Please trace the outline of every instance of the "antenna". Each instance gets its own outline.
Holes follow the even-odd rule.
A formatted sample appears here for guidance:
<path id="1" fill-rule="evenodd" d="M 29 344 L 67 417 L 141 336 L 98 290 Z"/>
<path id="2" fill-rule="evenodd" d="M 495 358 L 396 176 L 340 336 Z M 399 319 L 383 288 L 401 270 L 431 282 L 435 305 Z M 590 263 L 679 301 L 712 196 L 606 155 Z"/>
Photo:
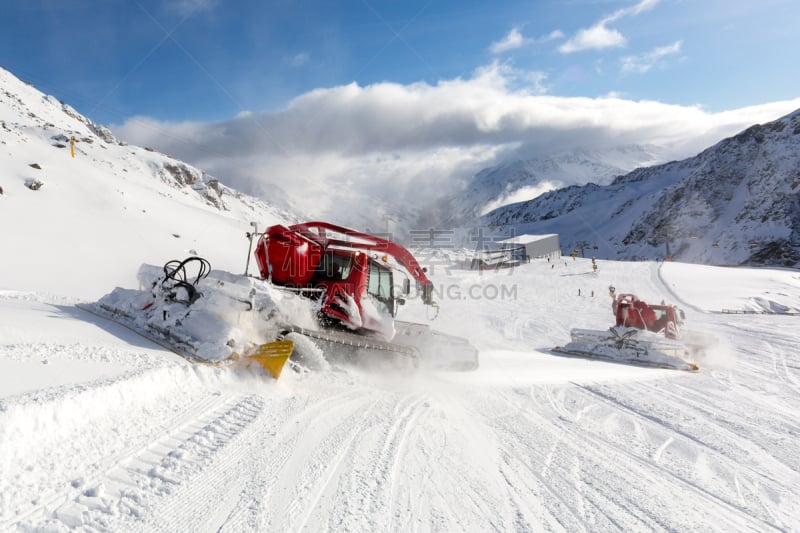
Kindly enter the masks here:
<path id="1" fill-rule="evenodd" d="M 245 276 L 249 276 L 249 264 L 252 253 L 252 245 L 253 237 L 258 234 L 257 226 L 257 222 L 250 222 L 250 226 L 254 229 L 251 233 L 250 231 L 246 232 L 246 236 L 249 240 L 249 244 L 246 263 Z"/>

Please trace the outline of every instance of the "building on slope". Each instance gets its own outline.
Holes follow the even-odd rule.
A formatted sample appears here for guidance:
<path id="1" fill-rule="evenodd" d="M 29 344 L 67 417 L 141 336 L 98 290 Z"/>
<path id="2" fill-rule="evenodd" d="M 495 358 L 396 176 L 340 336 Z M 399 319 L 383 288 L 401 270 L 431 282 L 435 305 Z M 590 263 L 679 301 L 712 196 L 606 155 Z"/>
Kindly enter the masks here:
<path id="1" fill-rule="evenodd" d="M 559 238 L 558 234 L 547 234 L 545 235 L 522 235 L 502 240 L 497 242 L 498 247 L 490 250 L 480 250 L 468 260 L 468 267 L 473 270 L 487 270 L 514 267 L 529 262 L 533 259 L 541 259 L 556 260 L 561 257 Z"/>
<path id="2" fill-rule="evenodd" d="M 535 235 L 525 234 L 512 237 L 498 242 L 502 249 L 508 249 L 519 250 L 515 253 L 520 254 L 524 252 L 524 257 L 520 258 L 527 262 L 533 259 L 546 259 L 555 260 L 560 259 L 561 255 L 559 236 L 558 234 L 551 234 Z"/>

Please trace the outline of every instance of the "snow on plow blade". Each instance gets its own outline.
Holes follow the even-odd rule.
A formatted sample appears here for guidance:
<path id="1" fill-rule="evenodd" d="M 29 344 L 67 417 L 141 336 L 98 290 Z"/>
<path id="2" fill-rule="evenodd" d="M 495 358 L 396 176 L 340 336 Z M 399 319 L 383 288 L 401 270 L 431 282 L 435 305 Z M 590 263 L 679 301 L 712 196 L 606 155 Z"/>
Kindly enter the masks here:
<path id="1" fill-rule="evenodd" d="M 287 361 L 290 357 L 294 349 L 294 342 L 290 340 L 281 340 L 260 344 L 253 350 L 242 356 L 234 352 L 228 355 L 220 354 L 219 359 L 198 356 L 197 349 L 192 339 L 166 328 L 156 327 L 143 321 L 137 316 L 130 314 L 129 310 L 116 308 L 104 303 L 95 304 L 78 304 L 79 308 L 91 314 L 105 319 L 120 325 L 132 332 L 193 363 L 202 364 L 223 368 L 231 368 L 254 361 L 265 370 L 277 381 Z"/>
<path id="2" fill-rule="evenodd" d="M 665 338 L 649 331 L 624 327 L 613 327 L 605 331 L 577 329 L 571 331 L 571 342 L 562 347 L 557 347 L 552 350 L 560 353 L 630 364 L 688 371 L 697 371 L 699 366 L 684 359 L 689 356 L 689 351 L 681 342 Z"/>
<path id="3" fill-rule="evenodd" d="M 257 363 L 273 376 L 277 382 L 285 365 L 294 350 L 294 342 L 290 340 L 280 340 L 278 341 L 270 342 L 259 345 L 254 352 L 244 356 L 245 360 L 249 359 Z"/>
<path id="4" fill-rule="evenodd" d="M 396 344 L 413 347 L 419 352 L 419 368 L 452 371 L 471 371 L 477 369 L 479 365 L 479 353 L 476 347 L 464 338 L 433 330 L 426 324 L 399 321 L 395 321 L 396 334 L 392 342 Z"/>

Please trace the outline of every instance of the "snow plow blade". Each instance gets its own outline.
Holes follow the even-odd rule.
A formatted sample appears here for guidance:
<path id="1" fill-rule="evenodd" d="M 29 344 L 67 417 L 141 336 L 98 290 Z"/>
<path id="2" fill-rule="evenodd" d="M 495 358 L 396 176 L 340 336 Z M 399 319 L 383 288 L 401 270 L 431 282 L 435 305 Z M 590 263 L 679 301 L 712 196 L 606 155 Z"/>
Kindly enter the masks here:
<path id="1" fill-rule="evenodd" d="M 690 355 L 688 349 L 681 343 L 644 330 L 624 327 L 613 327 L 605 331 L 575 329 L 571 331 L 572 342 L 562 347 L 554 347 L 553 352 L 608 361 L 635 365 L 695 372 L 700 369 L 697 365 L 684 359 Z"/>
<path id="2" fill-rule="evenodd" d="M 122 326 L 131 332 L 160 346 L 192 363 L 213 366 L 220 368 L 232 368 L 238 366 L 241 362 L 254 361 L 263 368 L 277 381 L 287 361 L 293 353 L 294 347 L 294 342 L 290 340 L 281 340 L 265 343 L 258 346 L 251 352 L 241 357 L 235 353 L 217 360 L 211 360 L 197 356 L 195 346 L 187 339 L 181 336 L 177 336 L 168 329 L 142 327 L 141 323 L 124 310 L 118 309 L 102 304 L 78 304 L 78 308 L 91 314 Z"/>
<path id="3" fill-rule="evenodd" d="M 262 344 L 258 346 L 254 352 L 245 356 L 245 359 L 253 360 L 266 370 L 277 382 L 287 361 L 290 357 L 294 349 L 294 342 L 290 340 L 280 340 Z"/>

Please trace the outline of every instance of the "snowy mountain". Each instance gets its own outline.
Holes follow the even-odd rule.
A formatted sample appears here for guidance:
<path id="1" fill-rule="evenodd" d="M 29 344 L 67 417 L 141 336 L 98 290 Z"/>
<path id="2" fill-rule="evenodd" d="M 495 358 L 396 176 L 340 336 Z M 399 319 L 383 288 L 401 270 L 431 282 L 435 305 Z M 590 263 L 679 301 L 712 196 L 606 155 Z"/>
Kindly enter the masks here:
<path id="1" fill-rule="evenodd" d="M 232 283 L 244 269 L 249 225 L 291 221 L 292 215 L 232 190 L 197 169 L 159 153 L 118 143 L 113 134 L 0 70 L 0 531 L 196 532 L 327 531 L 796 531 L 800 526 L 800 457 L 797 453 L 800 369 L 797 315 L 800 311 L 800 276 L 788 269 L 723 268 L 679 263 L 600 261 L 597 273 L 587 258 L 562 263 L 535 261 L 515 269 L 481 272 L 460 269 L 429 250 L 415 252 L 434 283 L 439 309 L 434 318 L 418 300 L 403 304 L 400 317 L 469 339 L 480 351 L 480 368 L 471 372 L 405 372 L 344 367 L 305 373 L 285 370 L 278 381 L 246 369 L 192 363 L 123 326 L 90 313 L 84 306 L 115 290 L 136 292 L 138 268 L 195 253 L 210 259 L 218 280 L 234 294 L 246 287 Z M 573 326 L 605 330 L 613 319 L 606 291 L 610 284 L 650 301 L 671 300 L 685 309 L 687 326 L 716 338 L 697 359 L 697 374 L 560 356 L 551 349 L 568 341 Z M 260 306 L 238 305 L 230 321 L 259 325 L 271 319 Z M 631 180 L 627 188 L 657 194 L 657 183 Z M 585 196 L 615 187 L 587 186 Z M 675 176 L 688 172 L 676 163 Z"/>
<path id="2" fill-rule="evenodd" d="M 163 264 L 166 260 L 196 254 L 205 255 L 213 265 L 244 271 L 247 245 L 244 233 L 252 229 L 249 222 L 256 222 L 259 227 L 294 218 L 292 214 L 225 186 L 220 180 L 182 162 L 147 148 L 124 145 L 107 129 L 78 114 L 72 107 L 44 94 L 0 68 L 0 228 L 0 248 L 4 251 L 0 268 L 0 285 L 22 289 L 34 287 L 60 293 L 71 292 L 87 296 L 100 296 L 97 280 L 107 287 L 129 281 L 142 261 Z M 111 258 L 124 259 L 125 269 L 121 272 L 107 266 Z"/>
<path id="3" fill-rule="evenodd" d="M 517 159 L 484 169 L 475 174 L 462 191 L 438 202 L 434 208 L 425 210 L 419 227 L 450 227 L 473 223 L 478 217 L 497 208 L 534 198 L 546 192 L 572 185 L 582 185 L 590 182 L 604 184 L 611 182 L 614 178 L 636 168 L 648 166 L 664 161 L 661 149 L 655 146 L 628 145 L 615 147 L 604 151 L 587 149 L 578 147 L 568 151 L 522 159 Z"/>
<path id="4" fill-rule="evenodd" d="M 582 185 L 591 181 L 600 184 L 608 183 L 614 178 L 639 167 L 649 166 L 658 162 L 656 147 L 625 146 L 603 152 L 586 150 L 578 148 L 568 152 L 525 160 L 519 160 L 495 167 L 484 169 L 475 176 L 468 190 L 463 207 L 480 210 L 477 214 L 482 214 L 503 206 L 533 198 L 543 193 L 570 185 Z"/>
<path id="5" fill-rule="evenodd" d="M 582 243 L 590 248 L 593 256 L 623 259 L 664 257 L 668 247 L 671 258 L 684 261 L 712 264 L 799 265 L 800 259 L 800 110 L 771 123 L 754 126 L 688 159 L 636 170 L 604 186 L 592 183 L 550 192 L 529 201 L 502 207 L 487 214 L 483 219 L 485 224 L 521 233 L 559 233 L 566 251 Z"/>

